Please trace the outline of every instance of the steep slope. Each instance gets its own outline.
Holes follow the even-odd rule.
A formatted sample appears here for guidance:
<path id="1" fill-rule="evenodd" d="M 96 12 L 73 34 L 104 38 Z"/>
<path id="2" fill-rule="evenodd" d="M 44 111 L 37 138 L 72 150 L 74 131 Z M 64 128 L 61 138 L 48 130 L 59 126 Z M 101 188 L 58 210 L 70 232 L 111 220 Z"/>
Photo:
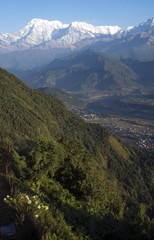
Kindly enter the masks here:
<path id="1" fill-rule="evenodd" d="M 95 52 L 91 50 L 87 50 L 82 52 L 73 54 L 67 57 L 62 58 L 51 62 L 48 66 L 34 72 L 22 79 L 30 86 L 33 87 L 52 87 L 63 88 L 69 91 L 96 91 L 128 89 L 137 87 L 141 86 L 138 83 L 138 77 L 129 67 L 117 60 L 113 59 L 113 58 L 102 53 Z"/>
<path id="2" fill-rule="evenodd" d="M 104 144 L 106 137 L 111 134 L 107 129 L 101 128 L 97 126 L 87 124 L 84 120 L 69 112 L 61 102 L 55 98 L 49 95 L 37 90 L 31 89 L 14 76 L 5 71 L 1 69 L 0 74 L 0 108 L 1 112 L 0 125 L 0 133 L 2 138 L 5 137 L 18 141 L 27 137 L 31 137 L 33 138 L 38 135 L 51 136 L 57 139 L 64 137 L 69 137 L 75 139 L 79 139 L 84 142 L 90 148 L 95 152 L 93 144 L 95 145 L 100 144 Z M 99 136 L 103 140 L 99 139 L 95 142 L 93 139 L 94 135 L 100 130 Z M 92 146 L 90 143 L 93 142 Z"/>
<path id="3" fill-rule="evenodd" d="M 45 88 L 41 88 L 37 89 L 39 90 L 46 93 L 51 95 L 57 98 L 62 101 L 69 110 L 74 109 L 84 109 L 85 107 L 84 103 L 82 101 L 75 97 L 75 95 L 66 93 L 66 92 L 59 89 L 54 88 L 50 88 L 46 87 Z"/>
<path id="4" fill-rule="evenodd" d="M 52 137 L 55 139 L 60 139 L 64 137 L 78 140 L 82 142 L 93 155 L 97 156 L 97 160 L 101 163 L 103 163 L 104 159 L 112 160 L 112 150 L 118 160 L 119 157 L 127 162 L 128 158 L 132 158 L 131 151 L 127 149 L 127 147 L 119 143 L 120 148 L 124 148 L 121 155 L 118 151 L 118 148 L 114 150 L 111 140 L 111 132 L 97 125 L 87 124 L 84 120 L 69 112 L 61 102 L 55 98 L 49 95 L 33 89 L 31 89 L 14 76 L 1 69 L 0 74 L 0 109 L 1 113 L 0 122 L 0 134 L 2 139 L 20 144 L 27 138 L 33 138 L 40 135 L 45 136 Z M 111 151 L 107 149 L 112 149 Z"/>
<path id="5" fill-rule="evenodd" d="M 50 237 L 54 239 L 73 240 L 90 239 L 94 240 L 111 239 L 124 239 L 127 232 L 127 239 L 152 239 L 152 223 L 149 217 L 153 217 L 151 209 L 152 205 L 153 184 L 152 181 L 152 158 L 124 144 L 108 130 L 97 125 L 87 124 L 84 120 L 69 112 L 61 102 L 55 98 L 39 91 L 31 89 L 14 76 L 0 68 L 0 134 L 1 138 L 0 151 L 0 179 L 3 180 L 0 188 L 2 195 L 0 195 L 0 201 L 14 208 L 17 223 L 17 234 L 13 239 L 38 239 Z M 4 193 L 12 195 L 3 199 Z M 0 214 L 4 210 L 0 208 Z"/>

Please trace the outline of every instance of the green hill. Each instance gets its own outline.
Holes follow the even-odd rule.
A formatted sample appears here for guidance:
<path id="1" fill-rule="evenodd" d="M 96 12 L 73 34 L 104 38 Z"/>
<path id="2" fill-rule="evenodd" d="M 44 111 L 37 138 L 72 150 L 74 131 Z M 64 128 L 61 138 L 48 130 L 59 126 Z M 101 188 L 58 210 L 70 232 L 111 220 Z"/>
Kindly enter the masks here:
<path id="1" fill-rule="evenodd" d="M 31 89 L 14 76 L 0 68 L 0 134 L 1 138 L 0 151 L 0 193 L 0 215 L 4 215 L 4 206 L 6 210 L 5 215 L 5 221 L 1 220 L 1 225 L 12 222 L 16 222 L 16 234 L 13 239 L 59 239 L 71 240 L 75 239 L 82 240 L 84 239 L 95 240 L 117 239 L 124 240 L 127 233 L 127 239 L 153 239 L 153 215 L 152 211 L 153 207 L 152 203 L 153 193 L 153 166 L 152 157 L 144 154 L 123 143 L 108 130 L 97 125 L 86 123 L 84 120 L 68 111 L 62 102 L 58 100 L 54 97 L 37 90 Z M 10 195 L 5 198 L 5 194 Z"/>
<path id="2" fill-rule="evenodd" d="M 73 94 L 66 93 L 65 91 L 58 89 L 54 88 L 44 87 L 45 88 L 41 88 L 37 89 L 39 90 L 46 93 L 51 95 L 57 98 L 63 102 L 67 108 L 71 110 L 72 109 L 84 109 L 85 107 L 84 103 L 73 95 Z"/>
<path id="3" fill-rule="evenodd" d="M 113 59 L 113 58 L 102 53 L 95 52 L 91 50 L 87 50 L 82 52 L 73 54 L 67 57 L 61 58 L 53 61 L 46 67 L 37 70 L 22 78 L 28 85 L 35 88 L 42 87 L 54 87 L 67 90 L 68 91 L 85 91 L 83 92 L 92 91 L 118 90 L 119 90 L 140 87 L 140 84 L 137 82 L 138 78 L 137 74 L 131 70 L 128 66 L 118 60 Z"/>

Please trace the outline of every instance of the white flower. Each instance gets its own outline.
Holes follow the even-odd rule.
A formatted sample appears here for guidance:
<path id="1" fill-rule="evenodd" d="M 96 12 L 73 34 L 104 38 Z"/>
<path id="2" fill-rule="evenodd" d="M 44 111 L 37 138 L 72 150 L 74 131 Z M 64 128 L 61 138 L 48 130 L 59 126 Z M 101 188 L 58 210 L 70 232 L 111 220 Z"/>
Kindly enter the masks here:
<path id="1" fill-rule="evenodd" d="M 39 217 L 37 213 L 35 216 L 37 219 Z"/>
<path id="2" fill-rule="evenodd" d="M 7 195 L 6 197 L 9 198 L 11 196 Z"/>
<path id="3" fill-rule="evenodd" d="M 35 196 L 31 197 L 34 199 L 37 197 Z"/>
<path id="4" fill-rule="evenodd" d="M 33 202 L 30 200 L 28 200 L 28 204 L 31 204 Z"/>
<path id="5" fill-rule="evenodd" d="M 8 199 L 4 198 L 4 202 L 5 201 Z"/>
<path id="6" fill-rule="evenodd" d="M 36 204 L 38 204 L 37 200 L 35 203 Z"/>
<path id="7" fill-rule="evenodd" d="M 41 207 L 39 204 L 37 208 L 40 209 Z"/>
<path id="8" fill-rule="evenodd" d="M 29 196 L 28 195 L 24 196 L 29 200 Z"/>
<path id="9" fill-rule="evenodd" d="M 48 210 L 50 208 L 47 206 L 45 206 L 45 210 Z"/>

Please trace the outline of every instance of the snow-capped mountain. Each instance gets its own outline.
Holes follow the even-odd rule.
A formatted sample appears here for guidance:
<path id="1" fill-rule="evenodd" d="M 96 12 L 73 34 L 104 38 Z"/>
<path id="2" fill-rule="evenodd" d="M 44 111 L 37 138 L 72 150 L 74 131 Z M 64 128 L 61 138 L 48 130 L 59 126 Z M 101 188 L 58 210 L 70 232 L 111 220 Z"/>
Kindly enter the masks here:
<path id="1" fill-rule="evenodd" d="M 0 44 L 7 46 L 16 45 L 14 44 L 30 47 L 35 46 L 51 40 L 52 38 L 52 34 L 54 31 L 55 30 L 63 29 L 69 26 L 67 24 L 63 24 L 59 21 L 50 21 L 38 19 L 32 19 L 28 24 L 27 26 L 17 32 L 15 32 L 10 34 L 8 33 L 0 34 Z"/>
<path id="2" fill-rule="evenodd" d="M 147 32 L 154 28 L 154 18 L 152 18 L 138 25 L 133 27 L 131 26 L 124 30 L 117 26 L 94 26 L 85 22 L 73 22 L 70 24 L 64 24 L 59 21 L 51 21 L 39 19 L 33 19 L 29 22 L 27 26 L 17 32 L 11 33 L 4 33 L 0 34 L 0 52 L 9 52 L 18 50 L 22 50 L 41 47 L 51 48 L 62 48 L 71 47 L 80 42 L 89 40 L 102 39 L 106 39 L 110 40 L 124 36 L 125 36 L 142 32 Z"/>
<path id="3" fill-rule="evenodd" d="M 150 30 L 150 34 L 153 29 L 154 31 L 154 18 L 151 18 L 146 21 L 142 23 L 141 23 L 137 26 L 130 26 L 126 29 L 122 31 L 121 32 L 122 36 L 125 35 L 125 36 L 127 35 L 131 35 L 143 33 L 148 33 Z"/>
<path id="4" fill-rule="evenodd" d="M 154 61 L 154 18 L 151 18 L 137 26 L 130 26 L 126 29 L 122 29 L 117 26 L 96 26 L 83 22 L 73 22 L 69 24 L 64 24 L 59 21 L 50 21 L 39 19 L 33 19 L 23 28 L 17 32 L 11 33 L 4 33 L 0 34 L 0 67 L 8 69 L 30 69 L 42 66 L 57 58 L 65 56 L 70 54 L 74 51 L 81 51 L 84 49 L 92 49 L 109 54 L 116 58 L 131 58 L 146 61 Z"/>
<path id="5" fill-rule="evenodd" d="M 153 27 L 154 29 L 154 18 L 151 18 L 146 21 L 142 23 L 137 26 L 132 28 L 131 31 L 131 33 L 135 33 L 146 32 L 152 29 Z"/>
<path id="6" fill-rule="evenodd" d="M 60 46 L 68 46 L 68 44 L 73 44 L 84 39 L 94 38 L 100 35 L 112 35 L 116 33 L 122 29 L 117 26 L 95 26 L 88 24 L 84 22 L 73 22 L 70 24 L 64 24 L 59 21 L 50 21 L 39 19 L 32 19 L 24 28 L 16 32 L 10 34 L 8 33 L 0 34 L 0 47 L 4 50 L 10 50 L 25 49 L 38 46 L 46 43 L 52 41 L 53 45 L 57 44 Z"/>

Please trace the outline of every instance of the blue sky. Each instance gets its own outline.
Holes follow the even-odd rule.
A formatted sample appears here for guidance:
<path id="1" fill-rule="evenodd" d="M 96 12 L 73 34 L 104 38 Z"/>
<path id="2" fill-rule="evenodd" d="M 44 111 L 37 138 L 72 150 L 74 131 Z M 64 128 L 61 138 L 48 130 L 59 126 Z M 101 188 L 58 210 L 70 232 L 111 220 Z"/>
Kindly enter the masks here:
<path id="1" fill-rule="evenodd" d="M 154 17 L 154 0 L 7 0 L 1 1 L 0 16 L 0 33 L 17 31 L 22 28 L 33 18 L 39 18 L 49 20 L 59 20 L 65 23 L 69 23 L 73 21 L 84 21 L 91 24 L 96 25 L 117 25 L 123 28 L 133 25 L 137 25 L 142 22 L 149 18 Z"/>

